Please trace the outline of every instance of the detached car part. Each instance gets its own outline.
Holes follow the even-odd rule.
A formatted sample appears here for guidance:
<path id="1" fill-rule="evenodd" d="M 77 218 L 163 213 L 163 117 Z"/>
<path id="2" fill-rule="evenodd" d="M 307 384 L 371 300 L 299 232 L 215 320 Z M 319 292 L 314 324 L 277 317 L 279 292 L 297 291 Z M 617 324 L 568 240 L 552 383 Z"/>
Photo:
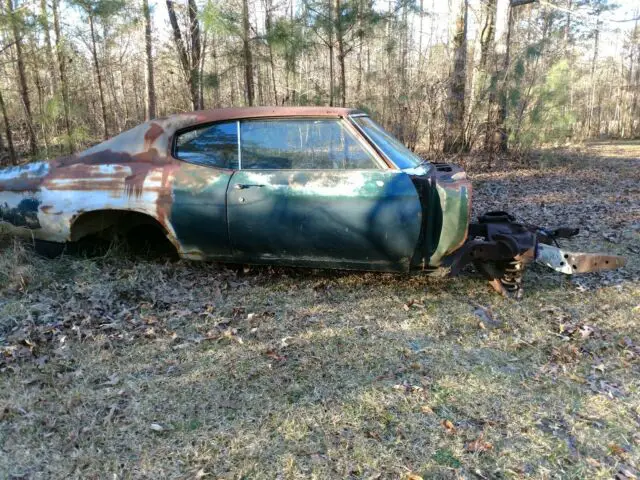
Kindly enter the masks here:
<path id="1" fill-rule="evenodd" d="M 501 294 L 522 294 L 522 275 L 528 263 L 536 261 L 563 273 L 580 273 L 621 267 L 625 263 L 621 257 L 564 252 L 557 247 L 555 239 L 573 236 L 578 230 L 564 229 L 549 230 L 519 223 L 505 212 L 492 212 L 471 223 L 471 184 L 464 171 L 455 165 L 430 163 L 415 155 L 364 113 L 353 109 L 316 107 L 257 107 L 201 111 L 154 119 L 80 153 L 53 160 L 0 169 L 0 220 L 34 238 L 38 250 L 52 256 L 63 251 L 65 244 L 96 236 L 127 234 L 139 239 L 159 233 L 183 258 L 239 263 L 400 272 L 415 271 L 458 273 L 465 265 L 474 264 Z"/>

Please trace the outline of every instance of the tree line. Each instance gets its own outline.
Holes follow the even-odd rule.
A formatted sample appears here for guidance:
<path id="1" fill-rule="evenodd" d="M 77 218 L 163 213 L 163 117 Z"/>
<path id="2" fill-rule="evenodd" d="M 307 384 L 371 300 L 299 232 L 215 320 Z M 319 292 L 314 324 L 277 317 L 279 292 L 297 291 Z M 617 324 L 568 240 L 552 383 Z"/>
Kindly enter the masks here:
<path id="1" fill-rule="evenodd" d="M 146 120 L 180 111 L 247 105 L 317 105 L 350 106 L 364 109 L 411 148 L 429 154 L 482 150 L 490 154 L 598 137 L 637 138 L 640 134 L 640 29 L 638 18 L 615 19 L 616 5 L 604 0 L 389 0 L 385 2 L 370 0 L 0 0 L 0 158 L 3 163 L 17 163 L 21 159 L 50 157 L 79 150 Z"/>

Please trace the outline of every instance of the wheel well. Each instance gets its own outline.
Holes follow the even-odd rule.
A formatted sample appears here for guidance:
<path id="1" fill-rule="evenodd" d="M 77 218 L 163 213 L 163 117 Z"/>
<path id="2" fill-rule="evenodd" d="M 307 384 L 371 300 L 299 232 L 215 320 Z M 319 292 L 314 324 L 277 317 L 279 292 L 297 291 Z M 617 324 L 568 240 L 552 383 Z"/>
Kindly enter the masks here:
<path id="1" fill-rule="evenodd" d="M 97 210 L 84 213 L 78 216 L 73 222 L 71 226 L 70 237 L 70 241 L 75 242 L 91 235 L 105 236 L 122 235 L 126 235 L 133 230 L 141 227 L 145 227 L 145 233 L 148 233 L 150 237 L 154 234 L 158 236 L 161 234 L 177 253 L 178 250 L 176 245 L 164 227 L 154 218 L 150 215 L 138 212 L 117 210 Z"/>
<path id="2" fill-rule="evenodd" d="M 113 210 L 97 210 L 83 213 L 74 220 L 71 226 L 70 241 L 77 241 L 86 236 L 106 232 L 113 230 L 124 233 L 137 226 L 144 225 L 152 225 L 164 231 L 164 228 L 153 218 L 149 215 L 137 212 Z"/>

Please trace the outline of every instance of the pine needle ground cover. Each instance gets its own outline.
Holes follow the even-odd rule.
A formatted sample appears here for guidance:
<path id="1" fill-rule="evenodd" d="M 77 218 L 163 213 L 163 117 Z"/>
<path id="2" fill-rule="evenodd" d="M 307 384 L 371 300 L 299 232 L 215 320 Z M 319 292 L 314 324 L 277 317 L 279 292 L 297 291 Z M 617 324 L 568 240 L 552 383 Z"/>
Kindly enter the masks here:
<path id="1" fill-rule="evenodd" d="M 528 170 L 508 168 L 473 174 L 477 212 L 502 208 L 527 221 L 550 226 L 565 222 L 582 226 L 582 234 L 564 245 L 571 250 L 604 251 L 627 256 L 630 263 L 622 270 L 568 279 L 536 266 L 527 271 L 525 299 L 518 301 L 500 298 L 473 271 L 449 281 L 402 275 L 259 268 L 246 271 L 205 264 L 131 258 L 116 249 L 96 259 L 72 254 L 53 261 L 36 257 L 28 246 L 4 235 L 0 251 L 0 478 L 559 478 L 636 478 L 640 461 L 640 143 L 591 144 L 580 151 L 542 153 Z"/>

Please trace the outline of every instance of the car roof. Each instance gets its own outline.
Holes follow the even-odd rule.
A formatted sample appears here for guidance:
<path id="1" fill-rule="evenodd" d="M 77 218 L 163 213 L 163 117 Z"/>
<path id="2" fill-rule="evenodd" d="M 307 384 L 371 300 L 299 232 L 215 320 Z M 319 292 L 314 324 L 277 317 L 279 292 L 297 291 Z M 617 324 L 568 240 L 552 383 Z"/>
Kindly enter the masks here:
<path id="1" fill-rule="evenodd" d="M 181 114 L 175 114 L 170 117 L 178 117 L 182 116 L 197 117 L 196 123 L 243 119 L 248 118 L 273 117 L 294 117 L 298 116 L 303 117 L 345 117 L 349 115 L 364 113 L 356 109 L 337 107 L 297 106 L 282 106 L 280 107 L 246 107 L 224 108 L 198 111 Z"/>
<path id="2" fill-rule="evenodd" d="M 59 159 L 58 163 L 76 163 L 80 157 L 98 163 L 103 162 L 107 158 L 112 158 L 114 152 L 121 152 L 128 157 L 152 150 L 159 157 L 168 157 L 170 153 L 170 142 L 176 132 L 186 128 L 192 128 L 206 123 L 254 118 L 295 117 L 345 117 L 349 115 L 364 113 L 356 109 L 333 107 L 239 107 L 237 108 L 226 108 L 180 113 L 150 120 L 131 129 L 123 132 L 84 151 L 67 158 Z"/>

